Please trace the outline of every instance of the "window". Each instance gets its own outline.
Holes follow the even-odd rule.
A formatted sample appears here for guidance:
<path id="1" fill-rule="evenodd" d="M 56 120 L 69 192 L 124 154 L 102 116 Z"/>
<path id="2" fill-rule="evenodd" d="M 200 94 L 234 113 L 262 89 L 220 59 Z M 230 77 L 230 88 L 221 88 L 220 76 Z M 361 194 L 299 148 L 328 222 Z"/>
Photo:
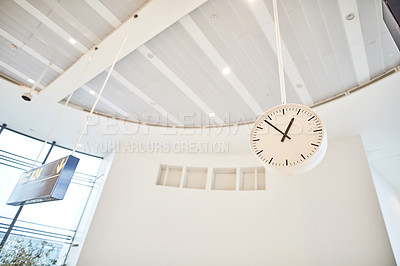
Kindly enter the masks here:
<path id="1" fill-rule="evenodd" d="M 4 249 L 13 244 L 18 239 L 27 240 L 38 246 L 44 241 L 48 242 L 47 246 L 52 249 L 51 255 L 51 259 L 58 259 L 58 262 L 62 264 L 70 246 L 81 217 L 97 176 L 102 162 L 102 158 L 77 152 L 73 155 L 80 159 L 78 166 L 65 196 L 64 200 L 25 205 L 8 239 Z M 47 163 L 71 154 L 71 150 L 54 145 L 50 152 L 51 144 L 46 144 L 38 159 L 36 158 L 43 146 L 44 142 L 5 128 L 0 135 L 0 238 L 2 239 L 19 207 L 7 205 L 6 203 L 20 176 L 23 172 L 31 169 L 34 162 L 37 159 L 37 166 L 41 165 L 48 154 Z"/>

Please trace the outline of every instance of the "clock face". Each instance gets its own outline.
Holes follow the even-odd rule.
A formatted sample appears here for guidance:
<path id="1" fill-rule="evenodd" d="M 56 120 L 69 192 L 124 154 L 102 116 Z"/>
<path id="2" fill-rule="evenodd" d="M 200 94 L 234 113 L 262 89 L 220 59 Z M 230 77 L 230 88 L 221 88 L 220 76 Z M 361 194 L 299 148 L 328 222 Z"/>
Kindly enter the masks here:
<path id="1" fill-rule="evenodd" d="M 318 164 L 324 155 L 327 147 L 326 133 L 322 123 L 317 114 L 311 109 L 305 106 L 297 104 L 285 104 L 273 108 L 267 111 L 258 118 L 252 128 L 250 139 L 250 144 L 253 152 L 266 167 L 277 172 L 286 173 L 304 172 Z"/>

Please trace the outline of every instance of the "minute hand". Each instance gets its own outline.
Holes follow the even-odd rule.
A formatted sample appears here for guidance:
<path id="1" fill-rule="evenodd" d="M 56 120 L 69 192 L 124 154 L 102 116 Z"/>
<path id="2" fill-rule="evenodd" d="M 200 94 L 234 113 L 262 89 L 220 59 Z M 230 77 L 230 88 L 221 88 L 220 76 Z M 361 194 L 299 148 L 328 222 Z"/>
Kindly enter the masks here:
<path id="1" fill-rule="evenodd" d="M 286 130 L 285 131 L 285 132 L 281 140 L 281 142 L 284 142 L 285 137 L 288 137 L 287 134 L 289 131 L 289 130 L 293 123 L 294 119 L 294 116 L 290 121 L 290 122 Z"/>
<path id="2" fill-rule="evenodd" d="M 283 135 L 285 135 L 285 133 L 284 133 L 279 129 L 272 124 L 266 120 L 263 120 L 272 127 Z M 292 139 L 287 135 L 285 136 L 289 139 Z"/>

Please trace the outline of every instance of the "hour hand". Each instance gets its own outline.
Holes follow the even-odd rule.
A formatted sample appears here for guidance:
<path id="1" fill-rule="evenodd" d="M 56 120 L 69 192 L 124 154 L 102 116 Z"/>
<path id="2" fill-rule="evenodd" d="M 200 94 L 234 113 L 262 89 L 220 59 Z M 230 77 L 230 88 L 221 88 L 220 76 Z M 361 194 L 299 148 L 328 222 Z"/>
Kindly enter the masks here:
<path id="1" fill-rule="evenodd" d="M 272 124 L 266 120 L 264 120 L 266 123 L 279 132 L 283 135 L 285 136 L 285 133 L 280 130 L 280 129 L 276 127 Z M 286 133 L 286 137 L 289 139 L 291 139 L 290 136 L 289 137 Z"/>

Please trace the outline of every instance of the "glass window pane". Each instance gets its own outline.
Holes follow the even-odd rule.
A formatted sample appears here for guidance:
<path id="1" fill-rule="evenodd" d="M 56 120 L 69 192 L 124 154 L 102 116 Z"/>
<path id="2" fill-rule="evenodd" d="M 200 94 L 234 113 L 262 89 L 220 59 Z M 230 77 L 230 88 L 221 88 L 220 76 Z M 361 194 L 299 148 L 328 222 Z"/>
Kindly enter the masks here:
<path id="1" fill-rule="evenodd" d="M 14 132 L 6 129 L 1 132 L 0 138 L 0 150 L 7 151 L 7 152 L 22 156 L 29 159 L 33 160 L 31 163 L 36 159 L 43 146 L 43 142 Z M 47 144 L 46 145 L 38 159 L 39 165 L 44 159 L 51 145 Z"/>
<path id="2" fill-rule="evenodd" d="M 7 201 L 19 179 L 20 176 L 24 171 L 11 167 L 0 164 L 0 216 L 7 217 L 14 217 L 18 209 L 18 207 L 7 205 L 6 204 Z"/>
<path id="3" fill-rule="evenodd" d="M 73 155 L 81 159 L 64 199 L 59 201 L 45 202 L 35 204 L 25 205 L 10 236 L 10 241 L 5 245 L 12 244 L 16 237 L 21 237 L 25 239 L 31 240 L 38 244 L 43 240 L 49 242 L 54 251 L 53 258 L 61 257 L 60 261 L 68 249 L 83 212 L 97 174 L 103 159 L 83 154 L 77 152 Z M 43 146 L 43 142 L 5 129 L 0 136 L 0 223 L 4 225 L 0 230 L 0 237 L 2 237 L 10 224 L 19 207 L 6 205 L 6 203 L 21 175 L 25 171 L 30 170 L 32 164 L 38 155 Z M 46 163 L 48 163 L 71 154 L 71 150 L 54 146 Z M 48 152 L 51 145 L 46 144 L 38 160 L 37 167 L 41 164 Z"/>
<path id="4" fill-rule="evenodd" d="M 81 173 L 88 174 L 86 175 L 96 176 L 101 165 L 102 161 L 102 159 L 92 156 L 77 152 L 73 154 L 75 155 L 74 156 L 80 159 L 80 160 L 77 167 L 76 172 Z M 48 162 L 54 161 L 69 155 L 71 155 L 72 151 L 71 150 L 55 146 L 51 152 L 49 157 L 47 161 Z"/>

